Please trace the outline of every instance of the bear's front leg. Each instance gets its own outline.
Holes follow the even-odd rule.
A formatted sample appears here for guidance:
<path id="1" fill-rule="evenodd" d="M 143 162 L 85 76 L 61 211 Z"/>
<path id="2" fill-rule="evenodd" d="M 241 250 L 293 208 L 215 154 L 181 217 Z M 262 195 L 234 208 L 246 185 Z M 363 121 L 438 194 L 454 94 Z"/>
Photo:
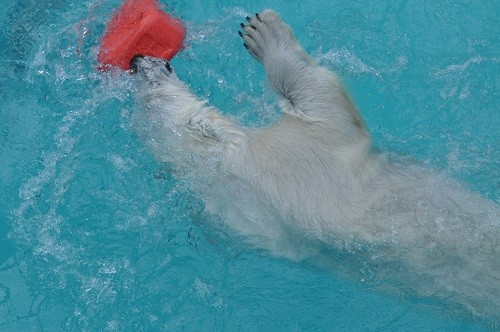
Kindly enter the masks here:
<path id="1" fill-rule="evenodd" d="M 282 21 L 276 12 L 267 10 L 251 18 L 247 16 L 247 24 L 242 23 L 241 27 L 246 33 L 239 33 L 244 41 L 244 45 L 252 56 L 264 65 L 270 84 L 281 98 L 280 103 L 284 112 L 308 121 L 327 121 L 336 125 L 339 131 L 346 129 L 350 133 L 353 126 L 355 127 L 354 131 L 360 132 L 366 135 L 362 121 L 355 108 L 348 98 L 335 74 L 322 67 L 317 66 L 314 61 L 300 46 L 289 27 Z"/>

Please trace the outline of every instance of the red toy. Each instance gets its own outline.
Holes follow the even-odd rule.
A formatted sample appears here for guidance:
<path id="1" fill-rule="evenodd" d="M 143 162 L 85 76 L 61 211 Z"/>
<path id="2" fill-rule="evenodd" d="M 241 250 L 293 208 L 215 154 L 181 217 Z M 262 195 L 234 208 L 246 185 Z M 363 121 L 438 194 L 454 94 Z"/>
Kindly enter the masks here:
<path id="1" fill-rule="evenodd" d="M 130 62 L 133 57 L 138 54 L 169 60 L 182 48 L 182 44 L 185 36 L 185 31 L 181 22 L 173 18 L 161 10 L 158 6 L 156 0 L 125 0 L 123 4 L 111 20 L 102 41 L 101 48 L 98 57 L 101 70 L 107 70 L 111 66 L 116 66 L 122 69 L 126 70 L 130 68 Z"/>

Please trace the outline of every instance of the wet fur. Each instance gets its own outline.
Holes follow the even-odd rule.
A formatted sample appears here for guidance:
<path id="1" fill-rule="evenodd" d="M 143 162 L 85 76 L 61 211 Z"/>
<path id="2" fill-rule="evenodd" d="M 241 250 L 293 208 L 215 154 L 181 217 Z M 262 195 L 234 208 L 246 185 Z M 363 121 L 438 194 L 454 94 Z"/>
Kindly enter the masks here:
<path id="1" fill-rule="evenodd" d="M 498 319 L 500 299 L 499 227 L 500 213 L 497 205 L 463 189 L 452 181 L 421 167 L 388 162 L 372 152 L 370 138 L 358 113 L 348 98 L 335 74 L 317 64 L 303 51 L 289 28 L 275 12 L 269 10 L 248 19 L 240 35 L 249 53 L 265 67 L 268 81 L 277 94 L 284 115 L 272 127 L 250 130 L 221 115 L 219 111 L 200 100 L 159 59 L 136 58 L 135 65 L 144 84 L 139 93 L 145 105 L 138 130 L 159 160 L 171 163 L 179 178 L 188 179 L 192 189 L 205 203 L 207 212 L 219 216 L 229 228 L 257 247 L 266 249 L 277 255 L 298 259 L 320 256 L 320 246 L 329 246 L 362 256 L 364 262 L 370 262 L 373 273 L 383 278 L 404 282 L 421 296 L 433 296 L 462 306 L 478 316 Z M 335 265 L 346 265 L 355 274 L 361 268 L 353 262 L 331 262 Z M 392 271 L 393 264 L 399 267 L 399 271 Z"/>

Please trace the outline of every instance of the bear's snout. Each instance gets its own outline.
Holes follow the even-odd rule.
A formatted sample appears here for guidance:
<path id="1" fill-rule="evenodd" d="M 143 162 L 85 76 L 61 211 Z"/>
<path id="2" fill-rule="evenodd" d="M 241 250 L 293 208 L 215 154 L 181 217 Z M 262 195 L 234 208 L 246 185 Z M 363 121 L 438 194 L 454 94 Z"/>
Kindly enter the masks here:
<path id="1" fill-rule="evenodd" d="M 138 63 L 140 60 L 140 59 L 144 58 L 144 56 L 140 54 L 136 54 L 131 60 L 130 63 L 130 67 L 133 73 L 137 73 L 138 71 Z"/>
<path id="2" fill-rule="evenodd" d="M 172 73 L 172 69 L 169 62 L 167 60 L 155 58 L 147 56 L 146 57 L 140 54 L 136 54 L 131 60 L 130 63 L 130 67 L 133 73 L 136 73 L 145 69 L 154 69 L 157 67 L 163 66 L 168 72 L 168 74 Z"/>

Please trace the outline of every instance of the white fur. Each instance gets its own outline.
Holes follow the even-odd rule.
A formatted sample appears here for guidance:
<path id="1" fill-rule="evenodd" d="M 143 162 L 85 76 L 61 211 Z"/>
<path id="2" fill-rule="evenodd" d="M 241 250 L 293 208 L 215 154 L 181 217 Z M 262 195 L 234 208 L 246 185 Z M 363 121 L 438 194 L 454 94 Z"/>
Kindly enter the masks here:
<path id="1" fill-rule="evenodd" d="M 284 115 L 273 127 L 254 130 L 244 128 L 224 117 L 215 109 L 196 98 L 174 74 L 169 74 L 160 60 L 149 58 L 139 60 L 139 70 L 147 85 L 142 94 L 147 106 L 141 117 L 142 126 L 139 130 L 160 160 L 171 163 L 179 177 L 188 178 L 192 188 L 205 203 L 207 211 L 218 216 L 235 232 L 257 246 L 293 259 L 319 257 L 324 246 L 349 253 L 360 256 L 360 264 L 344 261 L 333 263 L 357 274 L 367 261 L 370 271 L 382 279 L 406 281 L 417 294 L 433 296 L 463 305 L 478 315 L 498 318 L 500 294 L 498 242 L 500 213 L 496 204 L 463 190 L 451 181 L 420 167 L 385 161 L 370 151 L 370 139 L 360 117 L 333 73 L 317 65 L 300 47 L 288 26 L 272 11 L 265 11 L 246 25 L 243 37 L 250 54 L 264 65 L 269 83 L 278 95 Z M 394 263 L 398 266 L 399 272 L 391 270 Z"/>

